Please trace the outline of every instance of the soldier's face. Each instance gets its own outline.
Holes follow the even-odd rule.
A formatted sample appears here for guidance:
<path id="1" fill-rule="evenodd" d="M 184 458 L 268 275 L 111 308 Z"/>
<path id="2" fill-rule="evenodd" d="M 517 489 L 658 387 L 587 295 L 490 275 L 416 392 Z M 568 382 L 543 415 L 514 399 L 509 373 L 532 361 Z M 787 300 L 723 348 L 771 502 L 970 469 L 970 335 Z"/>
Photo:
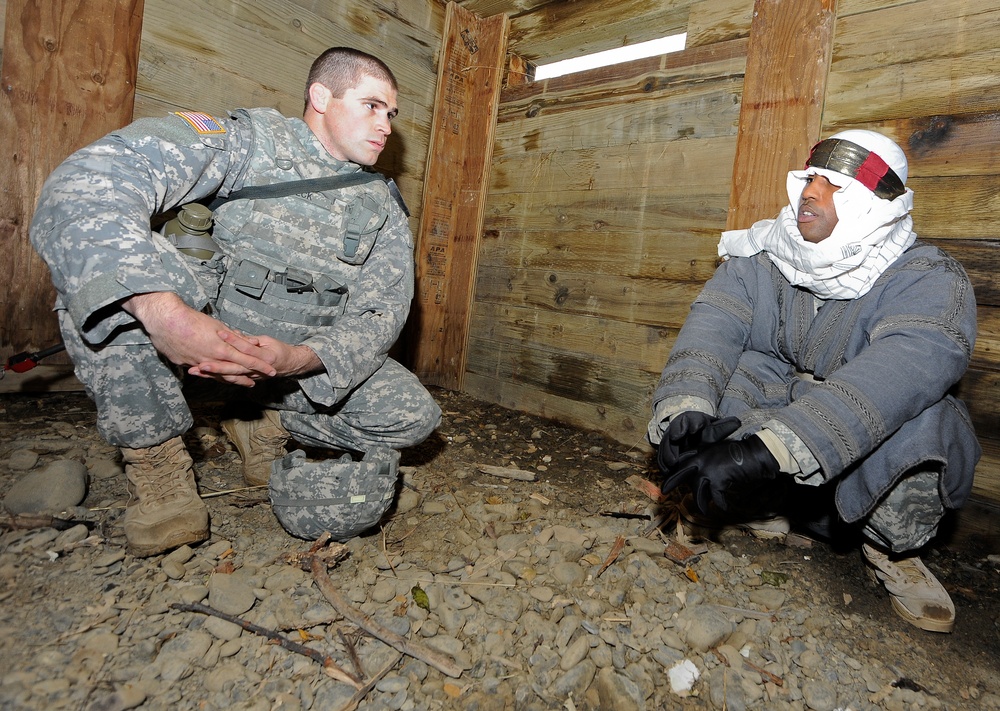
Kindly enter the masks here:
<path id="1" fill-rule="evenodd" d="M 813 175 L 808 177 L 800 197 L 797 215 L 797 224 L 800 232 L 805 240 L 814 243 L 818 243 L 829 237 L 838 222 L 833 196 L 840 188 L 821 175 Z"/>
<path id="2" fill-rule="evenodd" d="M 373 165 L 384 148 L 391 131 L 391 121 L 397 114 L 397 93 L 388 82 L 366 75 L 358 85 L 346 91 L 343 97 L 333 97 L 326 88 L 315 83 L 311 89 L 312 105 L 317 114 L 316 121 L 310 122 L 310 126 L 329 153 L 338 160 L 353 162 L 362 165 Z"/>

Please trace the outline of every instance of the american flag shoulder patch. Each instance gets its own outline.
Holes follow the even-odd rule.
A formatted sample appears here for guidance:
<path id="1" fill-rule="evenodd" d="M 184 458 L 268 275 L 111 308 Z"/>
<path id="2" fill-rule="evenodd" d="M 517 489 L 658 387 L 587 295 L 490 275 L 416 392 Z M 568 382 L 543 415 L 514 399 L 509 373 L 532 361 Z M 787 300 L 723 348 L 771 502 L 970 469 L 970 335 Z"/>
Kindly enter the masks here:
<path id="1" fill-rule="evenodd" d="M 226 129 L 213 117 L 205 113 L 199 112 L 194 112 L 185 111 L 181 112 L 173 112 L 178 116 L 187 122 L 199 134 L 221 134 L 226 133 Z"/>

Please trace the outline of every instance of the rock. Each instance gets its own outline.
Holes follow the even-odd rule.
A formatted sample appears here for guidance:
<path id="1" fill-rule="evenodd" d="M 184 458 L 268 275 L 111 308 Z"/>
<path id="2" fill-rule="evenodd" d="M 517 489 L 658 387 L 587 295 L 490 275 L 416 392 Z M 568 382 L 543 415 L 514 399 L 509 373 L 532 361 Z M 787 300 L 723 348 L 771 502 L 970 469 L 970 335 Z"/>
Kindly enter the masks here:
<path id="1" fill-rule="evenodd" d="M 813 711 L 833 711 L 837 706 L 837 692 L 834 686 L 824 681 L 808 680 L 802 684 L 802 695 L 807 707 Z"/>
<path id="2" fill-rule="evenodd" d="M 699 652 L 706 652 L 728 638 L 735 631 L 735 626 L 718 608 L 708 605 L 701 605 L 685 609 L 684 616 L 688 625 L 685 638 L 688 645 Z"/>
<path id="3" fill-rule="evenodd" d="M 784 603 L 786 596 L 784 592 L 778 589 L 767 587 L 763 587 L 751 591 L 749 597 L 750 601 L 770 611 L 780 609 Z"/>
<path id="4" fill-rule="evenodd" d="M 643 711 L 646 707 L 644 694 L 638 685 L 633 681 L 609 668 L 599 670 L 597 674 L 596 682 L 600 700 L 601 708 L 614 709 L 618 711 Z"/>
<path id="5" fill-rule="evenodd" d="M 124 468 L 118 462 L 108 459 L 97 459 L 88 462 L 87 468 L 93 480 L 97 481 L 122 477 L 124 476 Z"/>
<path id="6" fill-rule="evenodd" d="M 76 506 L 84 500 L 86 494 L 87 478 L 87 470 L 81 463 L 73 460 L 57 460 L 39 471 L 31 472 L 21 477 L 8 492 L 3 501 L 7 510 L 14 514 L 27 513 L 58 513 L 67 508 Z"/>
<path id="7" fill-rule="evenodd" d="M 251 609 L 257 600 L 252 587 L 233 575 L 216 574 L 211 576 L 208 586 L 209 590 L 208 605 L 222 612 L 233 615 L 240 615 Z"/>
<path id="8" fill-rule="evenodd" d="M 14 471 L 27 471 L 33 468 L 39 460 L 39 455 L 35 452 L 29 449 L 17 449 L 11 453 L 7 461 L 8 467 Z"/>

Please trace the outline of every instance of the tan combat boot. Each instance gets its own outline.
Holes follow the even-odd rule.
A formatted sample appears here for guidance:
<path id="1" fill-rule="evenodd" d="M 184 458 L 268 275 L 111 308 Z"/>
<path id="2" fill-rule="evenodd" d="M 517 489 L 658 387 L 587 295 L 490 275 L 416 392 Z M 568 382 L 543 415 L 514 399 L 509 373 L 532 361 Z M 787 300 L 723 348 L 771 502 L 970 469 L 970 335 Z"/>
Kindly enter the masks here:
<path id="1" fill-rule="evenodd" d="M 175 437 L 160 445 L 137 449 L 122 448 L 128 487 L 131 498 L 125 511 L 124 526 L 129 552 L 138 557 L 152 556 L 186 544 L 202 541 L 209 536 L 209 518 L 207 508 L 198 494 L 190 457 L 180 437 Z"/>
<path id="2" fill-rule="evenodd" d="M 221 421 L 221 427 L 242 458 L 244 481 L 251 486 L 260 486 L 267 485 L 270 477 L 272 462 L 286 455 L 285 446 L 291 435 L 281 426 L 278 410 L 264 410 L 262 416 L 254 420 L 230 419 Z"/>

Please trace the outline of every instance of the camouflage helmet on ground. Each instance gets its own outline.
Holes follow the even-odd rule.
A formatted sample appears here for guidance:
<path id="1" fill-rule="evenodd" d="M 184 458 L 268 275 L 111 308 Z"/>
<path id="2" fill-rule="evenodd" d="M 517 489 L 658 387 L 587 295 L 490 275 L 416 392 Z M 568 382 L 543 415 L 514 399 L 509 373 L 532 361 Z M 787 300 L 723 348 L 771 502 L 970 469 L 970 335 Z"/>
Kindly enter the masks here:
<path id="1" fill-rule="evenodd" d="M 376 525 L 391 503 L 395 495 L 399 458 L 399 452 L 388 448 L 377 448 L 367 452 L 361 461 L 354 461 L 347 453 L 338 460 L 308 462 L 304 451 L 296 450 L 273 463 L 269 486 L 273 510 L 280 523 L 291 535 L 311 541 L 328 531 L 336 541 L 345 541 Z"/>

